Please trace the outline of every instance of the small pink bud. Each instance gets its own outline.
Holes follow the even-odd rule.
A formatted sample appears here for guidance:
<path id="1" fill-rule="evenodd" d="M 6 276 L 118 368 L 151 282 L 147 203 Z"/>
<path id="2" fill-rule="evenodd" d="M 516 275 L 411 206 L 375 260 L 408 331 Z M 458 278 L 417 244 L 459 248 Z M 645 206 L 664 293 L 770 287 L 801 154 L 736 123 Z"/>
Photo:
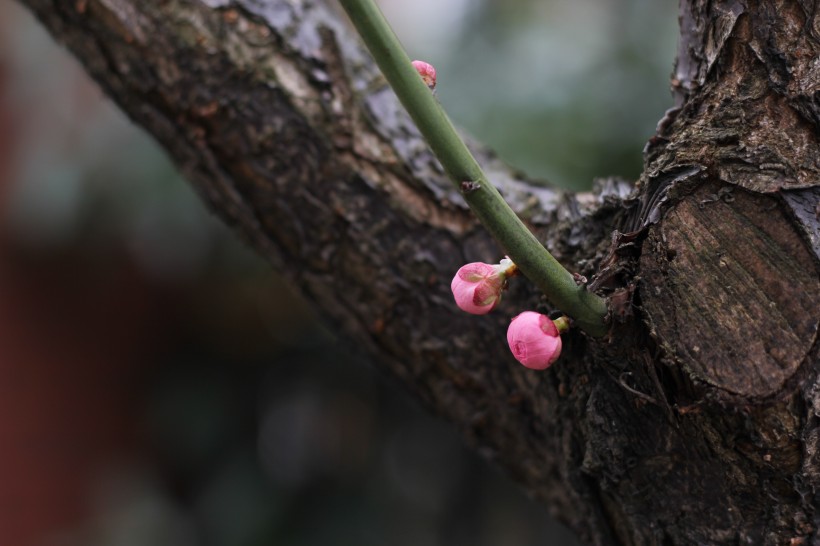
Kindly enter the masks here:
<path id="1" fill-rule="evenodd" d="M 436 69 L 430 64 L 419 60 L 415 60 L 411 63 L 423 80 L 426 85 L 432 90 L 435 89 L 436 83 Z"/>
<path id="2" fill-rule="evenodd" d="M 516 267 L 509 259 L 505 259 L 496 265 L 477 262 L 464 265 L 458 270 L 451 283 L 451 288 L 455 301 L 459 308 L 466 312 L 479 315 L 488 313 L 499 303 L 501 296 L 501 292 L 504 287 L 507 276 L 514 274 Z"/>
<path id="3" fill-rule="evenodd" d="M 526 311 L 513 318 L 507 333 L 507 340 L 514 357 L 527 368 L 542 370 L 548 368 L 561 355 L 562 341 L 557 327 L 547 316 L 531 311 Z"/>

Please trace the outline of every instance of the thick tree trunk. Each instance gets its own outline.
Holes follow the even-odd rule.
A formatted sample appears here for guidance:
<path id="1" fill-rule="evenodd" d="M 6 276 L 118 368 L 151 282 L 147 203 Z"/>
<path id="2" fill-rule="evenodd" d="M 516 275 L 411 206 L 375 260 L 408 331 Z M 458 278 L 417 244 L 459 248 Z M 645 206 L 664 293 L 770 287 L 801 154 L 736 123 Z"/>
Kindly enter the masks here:
<path id="1" fill-rule="evenodd" d="M 112 98 L 166 147 L 206 201 L 279 268 L 376 363 L 396 376 L 432 408 L 455 423 L 480 450 L 500 465 L 590 544 L 819 544 L 817 507 L 820 482 L 820 393 L 817 334 L 820 305 L 820 148 L 820 22 L 814 1 L 682 0 L 681 43 L 673 84 L 679 108 L 667 113 L 646 150 L 646 168 L 634 195 L 626 200 L 624 184 L 609 180 L 594 194 L 572 196 L 531 186 L 505 171 L 484 151 L 481 156 L 504 195 L 567 267 L 594 278 L 590 288 L 611 296 L 612 334 L 602 341 L 571 333 L 563 359 L 546 373 L 532 373 L 515 364 L 503 343 L 505 323 L 516 310 L 540 305 L 538 295 L 517 282 L 499 313 L 487 318 L 459 314 L 448 293 L 449 277 L 466 260 L 498 258 L 502 253 L 477 226 L 336 9 L 324 2 L 236 0 L 22 0 L 81 60 Z"/>

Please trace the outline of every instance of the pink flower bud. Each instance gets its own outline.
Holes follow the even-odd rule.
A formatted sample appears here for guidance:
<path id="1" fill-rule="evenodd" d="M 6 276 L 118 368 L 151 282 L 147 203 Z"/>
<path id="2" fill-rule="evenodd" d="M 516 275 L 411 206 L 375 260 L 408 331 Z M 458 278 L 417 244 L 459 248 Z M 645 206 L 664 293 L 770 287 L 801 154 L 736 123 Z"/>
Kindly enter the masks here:
<path id="1" fill-rule="evenodd" d="M 520 314 L 512 319 L 507 334 L 507 340 L 510 348 L 515 358 L 526 367 L 538 370 L 546 369 L 560 356 L 562 342 L 557 326 L 546 316 L 532 311 L 528 311 Z"/>
<path id="2" fill-rule="evenodd" d="M 508 259 L 503 259 L 500 264 L 494 265 L 478 262 L 467 264 L 460 268 L 451 282 L 451 288 L 455 300 L 458 307 L 466 312 L 479 315 L 488 313 L 499 303 L 501 296 L 501 292 L 504 287 L 507 276 L 513 275 L 517 267 Z"/>
<path id="3" fill-rule="evenodd" d="M 422 78 L 424 82 L 431 90 L 435 89 L 436 83 L 436 69 L 430 64 L 419 60 L 411 61 L 413 66 Z"/>

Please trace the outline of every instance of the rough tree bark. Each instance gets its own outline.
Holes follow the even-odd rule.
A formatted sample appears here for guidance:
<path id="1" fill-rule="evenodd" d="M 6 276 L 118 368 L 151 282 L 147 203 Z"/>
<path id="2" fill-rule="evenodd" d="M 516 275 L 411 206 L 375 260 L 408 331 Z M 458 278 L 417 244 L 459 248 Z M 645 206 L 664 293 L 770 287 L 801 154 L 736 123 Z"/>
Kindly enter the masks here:
<path id="1" fill-rule="evenodd" d="M 545 373 L 532 373 L 515 364 L 503 343 L 505 323 L 516 309 L 544 305 L 537 295 L 518 282 L 499 313 L 487 318 L 458 313 L 448 293 L 449 276 L 466 260 L 498 258 L 501 252 L 476 225 L 332 3 L 300 0 L 22 0 L 81 60 L 107 93 L 165 146 L 208 204 L 279 268 L 379 366 L 399 378 L 430 407 L 458 425 L 467 438 L 591 544 L 819 544 L 817 507 L 820 482 L 820 392 L 817 333 L 820 304 L 820 147 L 820 21 L 815 0 L 681 0 L 681 44 L 672 83 L 678 107 L 668 112 L 645 149 L 645 170 L 631 197 L 625 184 L 610 179 L 593 194 L 570 195 L 529 185 L 479 151 L 505 197 L 569 268 L 592 277 L 591 288 L 610 296 L 612 331 L 601 341 L 573 332 L 561 361 Z"/>

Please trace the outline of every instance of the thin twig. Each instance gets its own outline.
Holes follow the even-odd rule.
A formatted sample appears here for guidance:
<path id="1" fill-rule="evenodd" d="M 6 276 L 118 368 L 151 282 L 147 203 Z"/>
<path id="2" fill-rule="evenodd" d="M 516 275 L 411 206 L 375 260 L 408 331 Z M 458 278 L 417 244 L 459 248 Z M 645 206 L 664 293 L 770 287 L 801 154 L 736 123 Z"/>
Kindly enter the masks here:
<path id="1" fill-rule="evenodd" d="M 578 286 L 572 276 L 543 246 L 519 219 L 485 175 L 436 99 L 411 64 L 410 60 L 399 41 L 373 0 L 339 0 L 388 81 L 451 179 L 460 190 L 465 182 L 472 191 L 462 191 L 462 195 L 481 222 L 525 275 L 543 291 L 549 301 L 574 319 L 575 323 L 591 335 L 602 336 L 608 331 L 604 321 L 607 311 L 606 302 L 583 286 Z"/>

